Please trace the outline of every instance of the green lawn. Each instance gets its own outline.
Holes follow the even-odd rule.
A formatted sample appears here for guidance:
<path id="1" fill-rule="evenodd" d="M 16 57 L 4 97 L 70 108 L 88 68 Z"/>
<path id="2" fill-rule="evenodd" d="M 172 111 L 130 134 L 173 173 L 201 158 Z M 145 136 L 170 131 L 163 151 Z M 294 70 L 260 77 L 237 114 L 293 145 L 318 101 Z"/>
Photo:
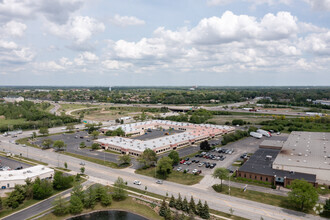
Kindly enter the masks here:
<path id="1" fill-rule="evenodd" d="M 91 162 L 106 166 L 113 168 L 122 168 L 118 166 L 119 165 L 113 162 L 105 161 L 95 158 L 81 155 L 68 152 L 60 152 L 63 154 L 74 157 Z M 124 168 L 126 167 L 121 167 Z"/>
<path id="2" fill-rule="evenodd" d="M 88 209 L 83 211 L 83 213 L 87 213 L 99 210 L 122 210 L 135 213 L 145 217 L 149 219 L 161 220 L 164 219 L 157 214 L 154 210 L 146 205 L 142 204 L 139 203 L 133 200 L 134 199 L 130 197 L 125 200 L 120 202 L 114 201 L 112 203 L 109 207 L 104 207 L 99 204 L 98 204 L 93 208 L 95 209 Z M 66 219 L 70 217 L 71 217 L 71 215 L 67 215 L 59 217 L 55 216 L 55 215 L 51 213 L 49 214 L 44 216 L 38 219 L 41 220 L 53 220 Z"/>
<path id="3" fill-rule="evenodd" d="M 5 208 L 5 207 L 1 210 L 0 214 L 0 218 L 2 218 L 13 213 L 28 207 L 37 203 L 41 201 L 40 200 L 36 200 L 32 199 L 33 200 L 25 200 L 19 207 L 15 209 L 9 208 Z"/>
<path id="4" fill-rule="evenodd" d="M 247 189 L 244 193 L 242 188 L 231 187 L 230 194 L 232 196 L 233 196 L 249 200 L 262 203 L 271 205 L 276 206 L 280 206 L 287 197 L 271 194 L 255 191 L 254 191 Z M 223 185 L 223 191 L 219 193 L 230 195 L 229 194 L 229 188 L 227 185 Z"/>
<path id="5" fill-rule="evenodd" d="M 165 180 L 169 181 L 174 182 L 181 184 L 188 185 L 193 185 L 199 183 L 203 177 L 204 176 L 199 175 L 195 175 L 187 173 L 185 174 L 182 172 L 175 171 L 173 170 L 171 174 L 169 174 L 168 178 Z M 155 168 L 153 167 L 154 168 L 142 169 L 136 170 L 135 173 L 152 177 L 156 178 Z"/>

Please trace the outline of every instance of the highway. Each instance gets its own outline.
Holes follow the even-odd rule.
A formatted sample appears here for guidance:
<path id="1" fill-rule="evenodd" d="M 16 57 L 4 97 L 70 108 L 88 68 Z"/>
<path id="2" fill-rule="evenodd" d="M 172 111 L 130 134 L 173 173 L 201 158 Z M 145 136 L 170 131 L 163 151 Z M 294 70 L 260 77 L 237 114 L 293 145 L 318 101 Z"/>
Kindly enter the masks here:
<path id="1" fill-rule="evenodd" d="M 85 161 L 85 173 L 90 176 L 90 180 L 94 179 L 105 184 L 112 184 L 118 177 L 122 177 L 131 186 L 144 190 L 147 185 L 148 191 L 162 195 L 171 194 L 177 196 L 180 191 L 182 196 L 198 198 L 203 201 L 207 201 L 210 208 L 228 213 L 231 207 L 234 211 L 234 215 L 236 215 L 250 219 L 259 219 L 263 216 L 263 219 L 290 219 L 294 220 L 303 219 L 322 219 L 319 217 L 268 205 L 216 193 L 212 189 L 208 188 L 199 187 L 198 184 L 191 186 L 182 185 L 166 181 L 161 185 L 156 184 L 154 178 L 136 174 L 134 174 L 134 169 L 130 168 L 122 169 L 114 169 L 86 161 Z M 8 151 L 17 154 L 23 153 L 24 156 L 28 148 L 29 157 L 39 161 L 45 162 L 54 167 L 57 166 L 59 159 L 61 161 L 60 166 L 63 166 L 64 162 L 67 162 L 68 168 L 74 171 L 79 172 L 81 166 L 79 165 L 82 160 L 70 156 L 62 155 L 52 151 L 39 149 L 31 147 L 23 147 L 8 142 L 14 138 L 1 136 L 0 149 Z M 17 137 L 20 138 L 30 135 L 33 131 L 27 131 Z M 132 184 L 135 179 L 142 181 L 142 186 L 137 186 Z M 54 128 L 49 131 L 53 133 L 62 128 Z"/>

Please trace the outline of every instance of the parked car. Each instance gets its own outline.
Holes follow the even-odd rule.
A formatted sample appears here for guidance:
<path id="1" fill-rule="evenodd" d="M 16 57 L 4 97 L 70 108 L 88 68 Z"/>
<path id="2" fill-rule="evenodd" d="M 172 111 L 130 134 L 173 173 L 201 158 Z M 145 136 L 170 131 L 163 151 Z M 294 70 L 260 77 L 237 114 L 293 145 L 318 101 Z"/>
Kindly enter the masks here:
<path id="1" fill-rule="evenodd" d="M 189 161 L 190 158 L 188 157 L 184 160 Z"/>
<path id="2" fill-rule="evenodd" d="M 198 167 L 201 167 L 205 164 L 202 162 L 200 163 L 199 163 Z"/>
<path id="3" fill-rule="evenodd" d="M 178 167 L 177 170 L 178 171 L 180 172 L 182 169 L 182 167 Z"/>
<path id="4" fill-rule="evenodd" d="M 189 172 L 189 168 L 188 168 L 183 171 L 187 173 Z"/>
<path id="5" fill-rule="evenodd" d="M 137 185 L 141 185 L 141 181 L 135 180 L 134 179 L 133 184 Z"/>
<path id="6" fill-rule="evenodd" d="M 86 164 L 84 162 L 80 162 L 80 165 L 84 166 Z"/>
<path id="7" fill-rule="evenodd" d="M 185 162 L 185 160 L 181 160 L 180 163 L 180 164 L 184 164 Z"/>
<path id="8" fill-rule="evenodd" d="M 216 163 L 214 163 L 210 165 L 210 168 L 213 169 L 216 165 Z"/>
<path id="9" fill-rule="evenodd" d="M 185 163 L 188 165 L 191 165 L 192 163 L 193 162 L 189 161 Z"/>
<path id="10" fill-rule="evenodd" d="M 161 180 L 157 180 L 156 183 L 159 184 L 163 184 L 163 181 Z"/>

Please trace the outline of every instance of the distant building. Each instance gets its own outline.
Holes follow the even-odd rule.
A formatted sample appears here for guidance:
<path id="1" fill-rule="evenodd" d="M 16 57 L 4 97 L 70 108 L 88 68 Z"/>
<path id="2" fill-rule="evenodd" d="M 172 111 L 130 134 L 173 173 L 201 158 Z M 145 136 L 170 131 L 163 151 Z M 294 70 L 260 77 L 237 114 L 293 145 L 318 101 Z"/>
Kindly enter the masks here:
<path id="1" fill-rule="evenodd" d="M 16 102 L 20 102 L 24 101 L 24 97 L 20 96 L 6 96 L 8 97 L 3 97 L 4 101 L 7 102 L 12 103 Z"/>
<path id="2" fill-rule="evenodd" d="M 110 93 L 112 89 L 110 86 L 109 89 Z"/>
<path id="3" fill-rule="evenodd" d="M 330 100 L 317 100 L 313 101 L 313 104 L 318 104 L 330 106 Z"/>
<path id="4" fill-rule="evenodd" d="M 29 178 L 33 181 L 38 177 L 41 179 L 52 179 L 54 175 L 54 170 L 49 168 L 42 165 L 39 165 L 35 166 L 19 170 L 15 170 L 1 171 L 0 174 L 0 187 L 1 189 L 12 188 L 19 184 L 21 185 L 25 185 L 25 180 Z"/>

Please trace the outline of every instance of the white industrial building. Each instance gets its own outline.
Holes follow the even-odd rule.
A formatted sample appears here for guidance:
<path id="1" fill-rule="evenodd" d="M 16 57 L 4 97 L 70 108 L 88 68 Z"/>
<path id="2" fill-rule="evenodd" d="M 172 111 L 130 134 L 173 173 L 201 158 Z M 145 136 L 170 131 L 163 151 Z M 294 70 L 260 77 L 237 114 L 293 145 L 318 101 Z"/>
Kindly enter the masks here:
<path id="1" fill-rule="evenodd" d="M 52 179 L 54 175 L 54 170 L 49 168 L 42 165 L 37 165 L 35 166 L 19 170 L 1 171 L 0 172 L 0 188 L 3 189 L 10 188 L 14 188 L 16 184 L 25 185 L 25 180 L 29 178 L 33 181 L 38 177 L 41 179 Z"/>
<path id="2" fill-rule="evenodd" d="M 20 102 L 24 101 L 24 97 L 20 96 L 6 96 L 8 97 L 3 97 L 4 101 L 8 103 L 8 102 L 12 103 L 16 102 Z"/>
<path id="3" fill-rule="evenodd" d="M 212 138 L 220 136 L 229 132 L 234 131 L 234 127 L 206 124 L 196 124 L 181 122 L 176 122 L 164 120 L 151 120 L 153 121 L 140 122 L 129 124 L 120 125 L 102 128 L 101 131 L 105 132 L 109 130 L 113 131 L 120 128 L 126 133 L 124 135 L 135 136 L 143 135 L 148 129 L 173 129 L 182 131 L 182 133 L 178 133 L 148 140 L 142 140 L 132 139 L 125 137 L 113 137 L 98 139 L 96 142 L 106 149 L 110 149 L 116 151 L 137 156 L 141 154 L 147 148 L 151 149 L 157 153 L 161 153 L 166 151 L 183 147 Z"/>
<path id="4" fill-rule="evenodd" d="M 273 163 L 273 169 L 304 173 L 315 174 L 317 179 L 319 183 L 324 182 L 330 182 L 330 132 L 292 132 L 287 140 L 284 144 L 280 152 Z"/>

